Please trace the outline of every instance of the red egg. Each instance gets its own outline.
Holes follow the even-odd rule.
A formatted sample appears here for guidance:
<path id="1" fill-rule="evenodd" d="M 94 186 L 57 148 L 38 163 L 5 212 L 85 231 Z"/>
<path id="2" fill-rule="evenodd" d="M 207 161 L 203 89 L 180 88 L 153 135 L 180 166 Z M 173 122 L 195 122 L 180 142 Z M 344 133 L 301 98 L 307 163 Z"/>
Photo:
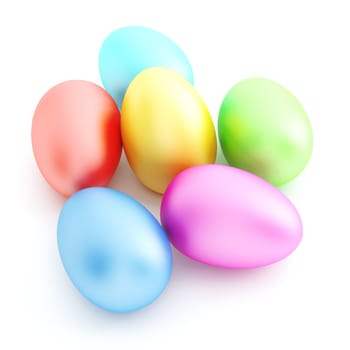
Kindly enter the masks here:
<path id="1" fill-rule="evenodd" d="M 114 173 L 119 162 L 122 148 L 120 132 L 120 114 L 117 106 L 111 96 L 102 88 L 90 82 L 77 80 L 63 82 L 53 87 L 43 96 L 36 108 L 32 124 L 32 145 L 35 158 L 42 175 L 55 190 L 65 196 L 69 196 L 80 189 L 93 186 L 103 186 L 107 185 Z"/>

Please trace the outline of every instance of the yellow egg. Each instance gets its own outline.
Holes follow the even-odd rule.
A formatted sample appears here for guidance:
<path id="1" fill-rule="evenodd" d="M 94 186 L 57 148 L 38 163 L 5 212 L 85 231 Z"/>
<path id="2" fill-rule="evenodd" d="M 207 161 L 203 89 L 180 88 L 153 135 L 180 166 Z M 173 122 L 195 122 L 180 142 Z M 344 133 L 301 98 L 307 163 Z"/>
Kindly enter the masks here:
<path id="1" fill-rule="evenodd" d="M 178 73 L 167 68 L 155 67 L 145 70 L 136 76 L 127 89 L 122 106 L 121 121 L 121 131 L 125 154 L 132 169 L 141 182 L 155 192 L 163 193 L 171 180 L 184 169 L 201 164 L 214 163 L 216 156 L 216 138 L 215 129 L 209 111 L 201 97 L 191 84 Z"/>

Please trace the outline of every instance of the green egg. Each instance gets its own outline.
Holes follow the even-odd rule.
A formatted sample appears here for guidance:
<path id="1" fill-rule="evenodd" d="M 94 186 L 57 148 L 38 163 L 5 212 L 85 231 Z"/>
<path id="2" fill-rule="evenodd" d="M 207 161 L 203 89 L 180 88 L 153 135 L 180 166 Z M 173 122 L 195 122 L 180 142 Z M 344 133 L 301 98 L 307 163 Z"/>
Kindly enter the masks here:
<path id="1" fill-rule="evenodd" d="M 262 78 L 252 78 L 241 81 L 230 89 L 226 95 L 221 105 L 218 121 L 218 128 L 219 138 L 223 153 L 228 163 L 233 166 L 252 172 L 277 186 L 287 183 L 298 175 L 305 167 L 311 156 L 313 144 L 313 137 L 310 122 L 304 109 L 296 97 L 285 88 L 274 81 Z"/>

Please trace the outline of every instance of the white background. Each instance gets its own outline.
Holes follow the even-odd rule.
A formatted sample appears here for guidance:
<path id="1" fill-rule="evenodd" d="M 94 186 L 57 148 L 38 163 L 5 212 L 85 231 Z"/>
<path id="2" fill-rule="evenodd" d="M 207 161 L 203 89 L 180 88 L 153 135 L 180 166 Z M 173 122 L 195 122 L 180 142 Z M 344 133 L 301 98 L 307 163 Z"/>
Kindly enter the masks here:
<path id="1" fill-rule="evenodd" d="M 25 0 L 21 1 L 0 1 L 0 140 L 1 144 L 0 287 L 0 349 L 163 349 L 350 349 L 350 273 L 349 187 L 350 49 L 350 13 L 348 1 L 246 1 L 163 1 L 159 0 L 91 1 L 44 1 Z M 313 158 L 304 173 L 283 189 L 299 210 L 304 222 L 304 239 L 294 254 L 284 261 L 269 267 L 252 271 L 225 271 L 201 265 L 175 253 L 173 277 L 164 294 L 151 306 L 131 314 L 111 314 L 100 310 L 83 299 L 73 287 L 63 271 L 56 246 L 56 221 L 64 199 L 52 191 L 41 177 L 32 156 L 30 133 L 32 115 L 39 99 L 52 86 L 67 79 L 85 79 L 100 83 L 98 71 L 98 51 L 105 36 L 118 27 L 132 24 L 149 26 L 166 34 L 179 44 L 187 54 L 194 69 L 196 85 L 216 120 L 222 98 L 231 86 L 241 79 L 252 76 L 261 76 L 273 79 L 288 87 L 302 102 L 312 122 L 315 138 Z M 112 182 L 112 186 L 133 195 L 158 215 L 160 198 L 139 185 L 123 161 Z"/>

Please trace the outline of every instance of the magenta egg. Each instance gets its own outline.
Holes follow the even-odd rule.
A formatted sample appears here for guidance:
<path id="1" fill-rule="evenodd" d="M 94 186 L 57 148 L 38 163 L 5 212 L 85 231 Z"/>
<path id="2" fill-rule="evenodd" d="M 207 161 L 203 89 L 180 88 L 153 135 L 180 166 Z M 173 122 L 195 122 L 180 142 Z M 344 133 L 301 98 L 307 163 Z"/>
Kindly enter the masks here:
<path id="1" fill-rule="evenodd" d="M 299 214 L 289 199 L 279 190 L 261 178 L 240 169 L 223 165 L 211 164 L 196 166 L 185 170 L 175 177 L 168 187 L 163 198 L 161 208 L 161 222 L 166 231 L 171 242 L 180 252 L 197 261 L 211 265 L 226 268 L 256 268 L 274 263 L 286 257 L 295 250 L 302 238 L 302 224 Z"/>

